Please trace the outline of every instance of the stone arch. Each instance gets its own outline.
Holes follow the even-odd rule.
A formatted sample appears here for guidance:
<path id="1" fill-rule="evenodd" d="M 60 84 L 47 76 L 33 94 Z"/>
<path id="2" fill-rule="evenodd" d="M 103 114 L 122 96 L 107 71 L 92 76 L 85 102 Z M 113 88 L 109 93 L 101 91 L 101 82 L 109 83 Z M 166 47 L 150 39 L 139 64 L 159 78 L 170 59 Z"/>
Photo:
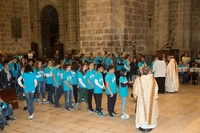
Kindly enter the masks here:
<path id="1" fill-rule="evenodd" d="M 40 12 L 40 16 L 41 30 L 42 50 L 42 54 L 47 56 L 48 57 L 52 57 L 53 50 L 54 44 L 55 43 L 59 41 L 59 15 L 57 10 L 54 5 L 51 4 L 49 5 L 44 6 Z"/>

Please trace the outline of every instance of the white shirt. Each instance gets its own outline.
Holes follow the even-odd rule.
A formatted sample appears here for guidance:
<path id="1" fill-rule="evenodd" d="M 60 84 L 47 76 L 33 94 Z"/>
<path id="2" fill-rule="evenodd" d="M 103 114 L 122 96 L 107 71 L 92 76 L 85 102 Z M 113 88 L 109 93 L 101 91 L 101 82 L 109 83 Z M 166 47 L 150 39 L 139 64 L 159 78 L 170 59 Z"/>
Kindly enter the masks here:
<path id="1" fill-rule="evenodd" d="M 166 64 L 164 60 L 159 60 L 155 61 L 155 62 L 153 66 L 154 77 L 166 77 Z"/>

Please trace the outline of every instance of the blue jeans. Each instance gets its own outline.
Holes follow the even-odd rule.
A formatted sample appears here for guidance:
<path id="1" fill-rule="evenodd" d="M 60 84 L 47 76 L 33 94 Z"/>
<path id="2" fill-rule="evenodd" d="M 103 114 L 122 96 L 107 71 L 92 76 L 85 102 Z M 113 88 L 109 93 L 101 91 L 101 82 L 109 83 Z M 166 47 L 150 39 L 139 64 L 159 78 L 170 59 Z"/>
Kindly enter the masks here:
<path id="1" fill-rule="evenodd" d="M 53 98 L 53 93 L 54 95 L 54 101 L 55 99 L 55 89 L 53 85 L 51 84 L 47 84 L 48 92 L 49 90 L 48 95 L 48 100 L 50 103 L 54 103 Z"/>
<path id="2" fill-rule="evenodd" d="M 122 114 L 126 113 L 125 112 L 126 102 L 126 97 L 122 97 Z"/>
<path id="3" fill-rule="evenodd" d="M 34 92 L 25 92 L 26 101 L 29 114 L 30 115 L 32 115 L 34 111 L 34 106 L 33 102 Z"/>
<path id="4" fill-rule="evenodd" d="M 185 73 L 179 73 L 179 76 L 183 76 L 183 79 L 182 84 L 186 84 L 187 83 L 188 75 Z"/>
<path id="5" fill-rule="evenodd" d="M 7 104 L 9 105 L 4 109 L 3 110 L 3 116 L 5 117 L 10 116 L 8 117 L 13 116 L 12 104 L 11 106 L 11 104 Z"/>
<path id="6" fill-rule="evenodd" d="M 37 99 L 39 99 L 40 93 L 41 90 L 42 98 L 45 99 L 45 82 L 43 81 L 38 81 L 37 90 Z"/>
<path id="7" fill-rule="evenodd" d="M 73 90 L 66 90 L 68 91 L 64 91 L 65 103 L 65 108 L 67 109 L 68 108 L 72 108 L 72 102 Z"/>
<path id="8" fill-rule="evenodd" d="M 55 89 L 55 105 L 59 105 L 59 101 L 62 94 L 62 86 L 57 87 L 59 88 L 54 87 Z"/>

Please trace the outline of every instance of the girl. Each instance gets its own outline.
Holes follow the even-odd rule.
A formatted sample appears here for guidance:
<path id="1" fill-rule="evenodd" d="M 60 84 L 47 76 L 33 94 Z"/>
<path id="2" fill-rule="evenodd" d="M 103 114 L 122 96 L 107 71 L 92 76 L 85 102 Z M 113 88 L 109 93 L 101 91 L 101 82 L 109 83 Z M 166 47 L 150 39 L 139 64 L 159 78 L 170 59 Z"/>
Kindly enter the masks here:
<path id="1" fill-rule="evenodd" d="M 86 99 L 86 103 L 87 103 L 87 95 L 86 91 L 87 85 L 86 87 L 87 83 L 86 76 L 86 71 L 88 68 L 87 64 L 85 63 L 81 65 L 80 72 L 78 72 L 78 77 L 79 87 L 79 91 L 80 93 L 78 102 L 79 104 L 78 109 L 81 109 L 81 103 L 83 98 L 85 98 Z"/>
<path id="2" fill-rule="evenodd" d="M 137 66 L 138 62 L 136 57 L 134 57 L 130 65 L 131 71 L 130 69 L 131 78 L 132 76 L 132 80 L 133 82 L 136 78 L 136 75 L 138 75 L 138 64 Z"/>
<path id="3" fill-rule="evenodd" d="M 39 104 L 42 103 L 42 101 L 41 103 L 39 96 L 40 98 L 40 90 L 42 95 L 44 105 L 45 103 L 49 103 L 50 102 L 46 101 L 45 96 L 45 88 L 44 75 L 44 71 L 43 66 L 41 61 L 37 61 L 35 64 L 34 72 L 36 76 L 37 82 L 38 85 L 36 89 L 37 89 L 36 97 Z"/>
<path id="4" fill-rule="evenodd" d="M 19 92 L 19 100 L 25 101 L 24 102 L 24 106 L 23 110 L 27 110 L 27 105 L 25 100 L 26 98 L 25 99 L 24 89 L 21 87 L 20 86 L 18 83 L 17 85 Z M 25 70 L 25 66 L 21 66 L 21 70 L 18 74 L 18 78 L 23 74 Z M 23 83 L 23 79 L 21 82 Z"/>
<path id="5" fill-rule="evenodd" d="M 24 91 L 25 95 L 28 108 L 28 110 L 29 114 L 28 119 L 33 119 L 34 115 L 34 109 L 33 98 L 35 90 L 35 88 L 37 85 L 36 75 L 33 72 L 33 70 L 31 66 L 30 65 L 26 65 L 24 73 L 18 78 L 18 83 L 20 86 L 20 87 L 24 88 Z M 22 84 L 22 83 L 22 78 L 24 82 L 24 84 Z"/>
<path id="6" fill-rule="evenodd" d="M 86 73 L 87 86 L 87 90 L 88 102 L 88 108 L 90 112 L 93 112 L 94 111 L 92 107 L 92 97 L 94 89 L 94 76 L 96 72 L 94 69 L 94 63 L 91 62 L 87 65 L 89 65 L 89 69 Z"/>
<path id="7" fill-rule="evenodd" d="M 102 90 L 105 89 L 105 85 L 104 84 L 102 72 L 103 72 L 103 66 L 102 64 L 98 64 L 97 67 L 97 72 L 95 73 L 94 80 L 94 84 L 95 82 L 94 87 L 94 94 L 96 106 L 96 114 L 100 116 L 104 116 L 105 115 L 101 112 L 102 108 L 101 110 L 102 96 Z"/>
<path id="8" fill-rule="evenodd" d="M 129 82 L 130 80 L 130 60 L 129 62 L 130 58 L 130 56 L 131 55 L 127 54 L 126 53 L 124 63 L 124 67 L 126 71 L 127 75 L 126 73 L 126 76 Z"/>
<path id="9" fill-rule="evenodd" d="M 128 87 L 129 83 L 133 83 L 133 81 L 128 82 L 126 75 L 127 74 L 125 69 L 122 69 L 120 72 L 119 87 L 119 94 L 122 99 L 122 113 L 121 118 L 129 118 L 129 115 L 125 113 L 126 99 L 126 98 L 128 95 Z"/>
<path id="10" fill-rule="evenodd" d="M 70 72 L 71 70 L 71 65 L 69 64 L 65 64 L 63 68 L 65 69 L 64 73 L 63 74 L 63 88 L 64 92 L 65 104 L 65 110 L 70 111 L 70 110 L 74 110 L 74 108 L 72 104 L 72 96 L 73 92 L 72 81 L 72 73 Z"/>
<path id="11" fill-rule="evenodd" d="M 79 66 L 77 62 L 75 61 L 73 61 L 71 66 L 71 70 L 73 83 L 72 82 L 73 86 L 73 93 L 74 97 L 75 105 L 78 106 L 78 87 L 77 89 L 78 83 L 78 73 L 79 69 L 78 71 L 79 67 Z"/>

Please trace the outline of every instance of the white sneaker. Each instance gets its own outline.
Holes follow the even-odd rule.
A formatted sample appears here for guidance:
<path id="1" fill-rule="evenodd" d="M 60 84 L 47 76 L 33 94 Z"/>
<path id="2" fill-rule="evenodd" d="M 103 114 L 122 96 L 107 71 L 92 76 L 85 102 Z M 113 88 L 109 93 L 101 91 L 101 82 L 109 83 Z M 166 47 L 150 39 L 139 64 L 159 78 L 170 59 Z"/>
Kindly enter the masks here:
<path id="1" fill-rule="evenodd" d="M 125 113 L 121 115 L 121 118 L 126 119 L 130 118 L 129 117 L 129 115 Z"/>
<path id="2" fill-rule="evenodd" d="M 46 101 L 46 99 L 43 99 L 43 104 L 49 104 L 49 101 Z"/>
<path id="3" fill-rule="evenodd" d="M 33 115 L 30 115 L 29 114 L 28 119 L 33 119 Z"/>
<path id="4" fill-rule="evenodd" d="M 40 105 L 42 103 L 39 98 L 38 100 L 37 98 L 37 101 Z"/>

